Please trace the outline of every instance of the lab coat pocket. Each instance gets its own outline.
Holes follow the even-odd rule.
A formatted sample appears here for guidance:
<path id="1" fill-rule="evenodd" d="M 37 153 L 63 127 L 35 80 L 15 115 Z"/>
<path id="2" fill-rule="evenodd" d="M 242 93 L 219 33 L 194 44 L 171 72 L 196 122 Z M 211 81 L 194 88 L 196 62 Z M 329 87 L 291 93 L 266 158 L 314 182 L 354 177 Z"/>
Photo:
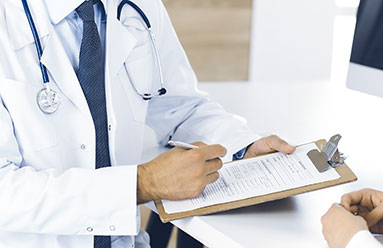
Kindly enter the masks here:
<path id="1" fill-rule="evenodd" d="M 150 43 L 148 42 L 143 45 L 137 46 L 136 46 L 129 55 L 125 63 L 125 67 L 128 64 L 130 64 L 137 60 L 143 59 L 149 55 L 151 49 L 150 48 Z"/>
<path id="2" fill-rule="evenodd" d="M 150 48 L 149 44 L 147 44 L 134 49 L 131 54 L 125 62 L 122 70 L 119 75 L 123 85 L 124 90 L 128 97 L 131 107 L 132 112 L 135 120 L 140 122 L 144 122 L 146 116 L 148 101 L 143 99 L 141 95 L 148 93 L 152 93 L 151 89 L 152 73 L 152 56 L 150 56 Z"/>
<path id="3" fill-rule="evenodd" d="M 24 153 L 41 151 L 55 146 L 57 142 L 56 132 L 48 116 L 47 116 L 41 112 L 37 104 L 36 96 L 40 89 L 30 84 L 13 80 L 1 79 L 0 82 L 0 95 L 4 105 L 8 111 L 11 118 L 14 130 L 14 134 L 18 142 L 20 150 Z"/>

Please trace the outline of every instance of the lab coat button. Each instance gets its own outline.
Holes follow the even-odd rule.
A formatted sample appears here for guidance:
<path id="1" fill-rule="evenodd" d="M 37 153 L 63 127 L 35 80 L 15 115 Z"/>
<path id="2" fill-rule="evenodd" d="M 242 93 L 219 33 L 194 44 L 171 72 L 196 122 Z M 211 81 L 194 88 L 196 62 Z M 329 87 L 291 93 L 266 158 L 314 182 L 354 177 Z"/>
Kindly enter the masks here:
<path id="1" fill-rule="evenodd" d="M 112 126 L 110 124 L 108 127 L 109 132 L 110 131 L 112 130 Z"/>
<path id="2" fill-rule="evenodd" d="M 92 232 L 93 230 L 93 228 L 92 227 L 88 227 L 87 230 L 88 232 Z"/>
<path id="3" fill-rule="evenodd" d="M 114 225 L 112 225 L 109 227 L 110 231 L 115 231 L 115 229 L 116 229 Z"/>
<path id="4" fill-rule="evenodd" d="M 86 145 L 84 144 L 82 144 L 81 147 L 82 150 L 85 150 L 86 149 Z"/>

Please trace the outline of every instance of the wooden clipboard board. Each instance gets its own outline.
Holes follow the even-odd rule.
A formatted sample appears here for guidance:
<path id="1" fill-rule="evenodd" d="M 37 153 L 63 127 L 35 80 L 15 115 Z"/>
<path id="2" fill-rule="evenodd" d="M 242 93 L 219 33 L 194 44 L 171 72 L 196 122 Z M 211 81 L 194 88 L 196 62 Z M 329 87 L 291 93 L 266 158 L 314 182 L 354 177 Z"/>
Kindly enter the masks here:
<path id="1" fill-rule="evenodd" d="M 237 201 L 219 204 L 205 207 L 189 211 L 182 212 L 170 214 L 166 213 L 163 206 L 161 201 L 156 201 L 155 203 L 160 217 L 163 223 L 166 223 L 171 221 L 188 217 L 204 215 L 245 207 L 258 204 L 277 200 L 286 198 L 300 194 L 309 192 L 330 187 L 355 181 L 358 180 L 356 176 L 345 163 L 342 166 L 335 168 L 341 178 L 334 180 L 311 185 L 288 190 L 265 195 L 259 196 Z M 315 143 L 318 148 L 325 146 L 327 142 L 324 140 L 320 140 Z"/>

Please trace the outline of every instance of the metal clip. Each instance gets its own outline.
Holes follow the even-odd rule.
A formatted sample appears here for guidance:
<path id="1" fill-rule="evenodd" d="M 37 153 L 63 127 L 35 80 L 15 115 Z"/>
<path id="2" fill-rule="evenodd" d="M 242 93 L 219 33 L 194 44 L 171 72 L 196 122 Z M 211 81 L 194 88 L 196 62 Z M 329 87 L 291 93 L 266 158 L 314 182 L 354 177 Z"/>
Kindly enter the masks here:
<path id="1" fill-rule="evenodd" d="M 316 150 L 312 150 L 308 152 L 308 156 L 317 168 L 319 172 L 323 172 L 327 170 L 332 167 L 334 168 L 337 167 L 341 166 L 344 162 L 346 158 L 342 156 L 344 155 L 338 151 L 338 144 L 342 136 L 338 134 L 331 137 L 331 138 L 324 148 L 322 150 L 322 144 L 321 147 L 321 151 Z"/>
<path id="2" fill-rule="evenodd" d="M 338 151 L 338 144 L 340 140 L 343 137 L 339 134 L 337 134 L 332 137 L 321 152 L 325 153 L 326 154 L 328 163 L 333 167 L 337 167 L 341 166 L 344 162 L 346 158 L 342 156 L 344 155 Z"/>

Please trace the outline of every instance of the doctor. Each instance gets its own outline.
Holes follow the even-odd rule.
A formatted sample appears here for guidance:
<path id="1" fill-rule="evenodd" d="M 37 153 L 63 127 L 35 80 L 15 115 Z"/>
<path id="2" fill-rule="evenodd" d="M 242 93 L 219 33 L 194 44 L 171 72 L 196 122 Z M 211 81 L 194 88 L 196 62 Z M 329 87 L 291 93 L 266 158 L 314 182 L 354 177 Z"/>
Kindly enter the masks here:
<path id="1" fill-rule="evenodd" d="M 206 185 L 216 180 L 223 161 L 229 160 L 234 155 L 240 158 L 244 155 L 248 157 L 276 150 L 289 153 L 295 149 L 275 136 L 260 138 L 243 123 L 229 114 L 196 89 L 197 81 L 160 0 L 136 0 L 134 5 L 126 3 L 120 8 L 121 0 L 84 1 L 80 0 L 0 0 L 0 131 L 0 247 L 12 248 L 93 247 L 148 247 L 148 235 L 139 231 L 139 213 L 136 206 L 143 202 L 159 199 L 184 199 L 199 195 Z M 170 138 L 187 142 L 202 141 L 195 144 L 201 148 L 187 151 L 179 148 L 173 149 L 148 163 L 140 165 L 145 124 L 153 128 L 161 145 L 165 145 Z"/>

